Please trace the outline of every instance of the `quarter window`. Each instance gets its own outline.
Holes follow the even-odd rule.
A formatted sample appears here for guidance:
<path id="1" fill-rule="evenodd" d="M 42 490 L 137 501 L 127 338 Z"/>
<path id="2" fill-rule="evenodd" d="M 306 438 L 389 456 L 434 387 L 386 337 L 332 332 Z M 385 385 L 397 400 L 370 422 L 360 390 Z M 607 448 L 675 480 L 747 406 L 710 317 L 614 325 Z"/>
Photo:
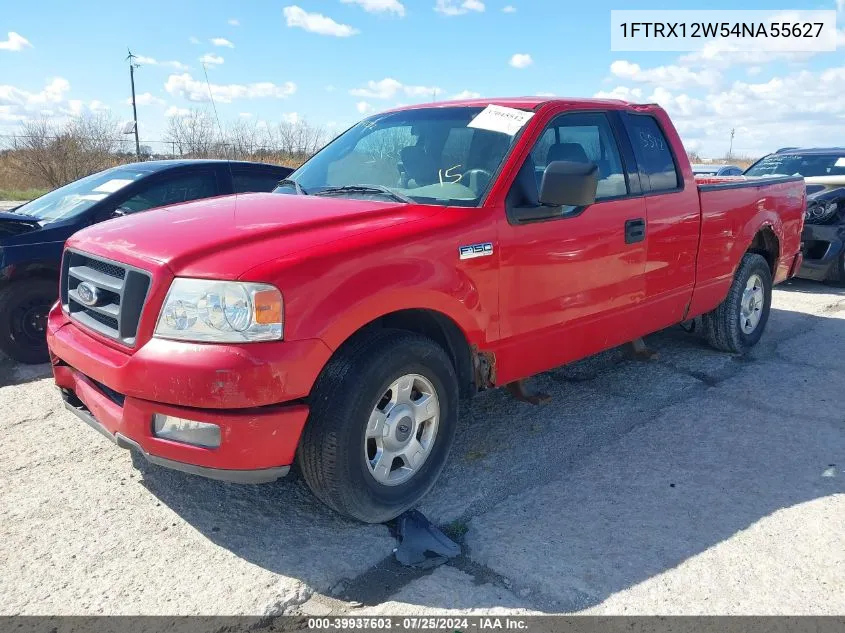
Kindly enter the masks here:
<path id="1" fill-rule="evenodd" d="M 679 179 L 676 165 L 669 144 L 657 122 L 652 116 L 644 115 L 629 115 L 627 118 L 629 133 L 641 174 L 646 174 L 651 192 L 676 190 L 679 186 Z"/>

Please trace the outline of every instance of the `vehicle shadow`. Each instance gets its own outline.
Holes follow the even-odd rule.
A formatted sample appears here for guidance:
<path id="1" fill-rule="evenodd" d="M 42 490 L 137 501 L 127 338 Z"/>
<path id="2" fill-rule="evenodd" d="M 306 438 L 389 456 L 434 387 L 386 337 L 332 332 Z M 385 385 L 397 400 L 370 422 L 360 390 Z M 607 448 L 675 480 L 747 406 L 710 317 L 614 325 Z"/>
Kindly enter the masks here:
<path id="1" fill-rule="evenodd" d="M 792 278 L 777 287 L 782 290 L 812 294 L 820 294 L 845 295 L 845 285 L 837 285 L 835 284 L 796 278 Z"/>
<path id="2" fill-rule="evenodd" d="M 18 363 L 0 352 L 0 387 L 24 384 L 33 381 L 42 379 L 51 375 L 51 369 L 49 363 L 33 365 L 29 365 Z"/>
<path id="3" fill-rule="evenodd" d="M 845 321 L 777 308 L 772 311 L 766 335 L 752 354 L 741 358 L 716 352 L 677 327 L 654 335 L 647 342 L 661 354 L 656 362 L 629 361 L 616 349 L 537 377 L 536 386 L 552 395 L 552 403 L 541 408 L 516 402 L 499 390 L 484 393 L 464 408 L 451 457 L 440 480 L 419 508 L 440 525 L 467 528 L 464 568 L 484 570 L 479 578 L 510 577 L 508 606 L 520 588 L 524 606 L 547 611 L 575 611 L 599 605 L 618 593 L 673 568 L 742 532 L 775 512 L 845 490 L 840 453 L 845 437 L 845 391 L 808 389 L 808 385 L 845 384 L 845 375 L 831 346 L 845 352 Z M 249 487 L 225 484 L 145 465 L 142 484 L 213 543 L 260 567 L 301 580 L 324 594 L 342 584 L 346 594 L 368 595 L 355 585 L 372 577 L 365 571 L 390 555 L 394 542 L 384 526 L 367 526 L 341 519 L 314 499 L 296 473 L 276 484 Z M 445 603 L 440 592 L 427 596 L 414 592 L 413 603 L 421 608 L 481 609 L 502 606 L 501 598 L 454 594 Z M 400 590 L 416 577 L 408 574 L 382 595 Z"/>

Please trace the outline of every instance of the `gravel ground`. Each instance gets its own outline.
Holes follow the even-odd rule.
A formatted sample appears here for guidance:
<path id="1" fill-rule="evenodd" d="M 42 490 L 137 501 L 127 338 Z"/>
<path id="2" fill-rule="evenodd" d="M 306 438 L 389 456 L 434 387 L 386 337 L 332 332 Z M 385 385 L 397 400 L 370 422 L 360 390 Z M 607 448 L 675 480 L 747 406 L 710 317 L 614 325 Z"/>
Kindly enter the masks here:
<path id="1" fill-rule="evenodd" d="M 750 357 L 738 358 L 709 350 L 699 338 L 674 328 L 648 338 L 660 358 L 644 363 L 626 361 L 617 349 L 538 377 L 535 384 L 554 397 L 550 404 L 538 408 L 514 401 L 499 391 L 485 393 L 463 408 L 456 444 L 442 478 L 419 509 L 462 539 L 465 554 L 433 572 L 408 571 L 391 562 L 394 540 L 385 526 L 367 526 L 342 520 L 316 502 L 295 474 L 280 483 L 254 487 L 228 485 L 151 467 L 135 470 L 129 456 L 63 410 L 44 366 L 22 368 L 0 360 L 0 490 L 0 614 L 186 614 L 501 613 L 558 612 L 624 614 L 845 614 L 845 356 L 845 291 L 798 280 L 777 289 L 766 335 Z"/>
<path id="2" fill-rule="evenodd" d="M 6 201 L 0 200 L 0 211 L 7 210 L 15 207 L 23 203 L 19 201 Z"/>

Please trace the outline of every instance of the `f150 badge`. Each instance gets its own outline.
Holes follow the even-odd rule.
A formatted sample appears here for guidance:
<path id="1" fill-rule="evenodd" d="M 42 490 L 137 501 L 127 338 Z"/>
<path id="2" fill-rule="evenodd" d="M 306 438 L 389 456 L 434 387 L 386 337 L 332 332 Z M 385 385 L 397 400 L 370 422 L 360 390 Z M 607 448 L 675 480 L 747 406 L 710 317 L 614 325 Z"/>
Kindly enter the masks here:
<path id="1" fill-rule="evenodd" d="M 490 256 L 493 254 L 493 244 L 489 242 L 483 243 L 461 246 L 459 248 L 460 259 L 463 260 L 481 257 Z"/>

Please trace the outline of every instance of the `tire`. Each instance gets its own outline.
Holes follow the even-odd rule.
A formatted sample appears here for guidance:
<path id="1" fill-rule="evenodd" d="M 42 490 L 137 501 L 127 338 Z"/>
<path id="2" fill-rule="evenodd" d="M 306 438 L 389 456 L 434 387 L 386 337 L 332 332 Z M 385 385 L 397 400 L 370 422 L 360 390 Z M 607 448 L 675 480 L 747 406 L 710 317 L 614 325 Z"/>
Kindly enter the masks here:
<path id="1" fill-rule="evenodd" d="M 710 345 L 718 350 L 732 353 L 743 354 L 759 342 L 769 317 L 772 295 L 772 280 L 770 268 L 765 258 L 756 253 L 747 253 L 742 258 L 727 296 L 717 308 L 703 316 L 703 322 L 705 335 Z M 756 323 L 749 329 L 754 317 L 743 318 L 744 310 L 758 314 Z M 748 311 L 750 295 L 754 297 L 758 310 Z M 760 293 L 756 290 L 758 280 Z M 749 288 L 749 284 L 755 285 L 754 289 Z"/>
<path id="2" fill-rule="evenodd" d="M 51 306 L 56 300 L 58 295 L 57 282 L 43 279 L 25 279 L 13 283 L 0 290 L 0 349 L 16 361 L 28 364 L 46 363 L 49 359 L 46 338 L 46 319 Z"/>
<path id="3" fill-rule="evenodd" d="M 340 514 L 368 523 L 380 523 L 392 519 L 413 506 L 430 490 L 446 462 L 453 441 L 457 423 L 458 383 L 454 367 L 445 351 L 431 340 L 420 335 L 394 330 L 378 330 L 351 342 L 337 353 L 319 377 L 310 397 L 310 414 L 302 435 L 297 455 L 297 463 L 306 482 L 317 498 Z M 379 438 L 366 437 L 379 423 L 373 420 L 385 409 L 401 415 L 402 409 L 386 400 L 404 392 L 421 403 L 427 391 L 433 391 L 440 413 L 425 422 L 395 416 L 389 426 L 386 421 L 377 432 Z M 433 426 L 434 434 L 424 458 L 414 453 L 420 464 L 405 481 L 408 462 L 399 457 L 379 463 L 376 442 L 384 442 L 382 457 L 393 454 L 388 442 L 412 442 L 416 433 L 430 434 Z M 413 388 L 399 389 L 391 396 L 391 389 L 400 377 L 411 377 Z M 420 448 L 426 441 L 425 434 L 417 438 Z M 373 462 L 386 465 L 384 469 L 373 468 Z M 381 414 L 381 418 L 389 421 L 392 417 Z M 385 425 L 390 428 L 382 440 Z"/>

